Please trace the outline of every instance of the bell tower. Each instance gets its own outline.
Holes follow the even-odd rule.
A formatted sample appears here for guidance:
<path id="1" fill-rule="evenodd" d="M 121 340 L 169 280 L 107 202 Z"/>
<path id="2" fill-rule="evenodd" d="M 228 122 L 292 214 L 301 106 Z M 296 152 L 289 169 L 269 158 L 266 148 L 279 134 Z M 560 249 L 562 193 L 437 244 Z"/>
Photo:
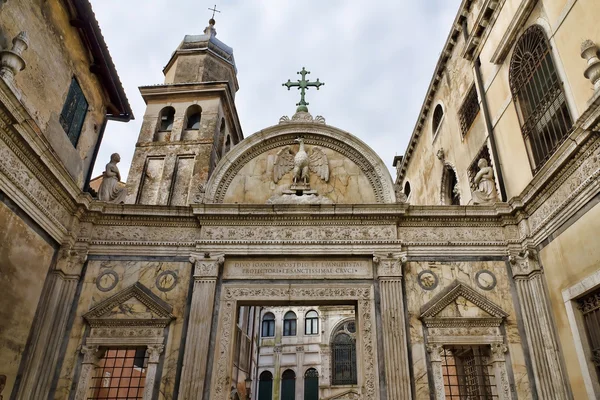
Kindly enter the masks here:
<path id="1" fill-rule="evenodd" d="M 163 71 L 165 78 L 164 84 L 140 87 L 140 91 L 147 106 L 128 177 L 127 188 L 128 192 L 127 203 L 182 206 L 192 203 L 202 185 L 206 182 L 217 163 L 230 149 L 242 140 L 243 136 L 234 101 L 236 92 L 239 88 L 233 49 L 216 38 L 215 21 L 212 17 L 202 35 L 186 35 L 171 57 Z"/>

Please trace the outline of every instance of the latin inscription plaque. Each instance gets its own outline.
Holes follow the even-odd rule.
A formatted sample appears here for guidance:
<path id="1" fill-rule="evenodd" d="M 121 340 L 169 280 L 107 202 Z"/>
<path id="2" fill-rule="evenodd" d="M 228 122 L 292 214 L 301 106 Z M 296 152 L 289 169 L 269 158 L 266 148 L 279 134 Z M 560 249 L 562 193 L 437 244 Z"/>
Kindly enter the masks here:
<path id="1" fill-rule="evenodd" d="M 299 260 L 247 259 L 226 259 L 223 276 L 224 279 L 372 279 L 372 261 L 368 260 L 307 260 L 303 259 Z"/>

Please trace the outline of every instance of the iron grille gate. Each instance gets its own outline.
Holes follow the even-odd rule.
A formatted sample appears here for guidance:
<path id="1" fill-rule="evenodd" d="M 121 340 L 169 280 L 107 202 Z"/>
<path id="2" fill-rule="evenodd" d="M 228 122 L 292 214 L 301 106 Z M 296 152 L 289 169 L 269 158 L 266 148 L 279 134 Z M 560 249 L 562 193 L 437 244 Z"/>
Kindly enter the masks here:
<path id="1" fill-rule="evenodd" d="M 583 315 L 589 342 L 592 354 L 592 361 L 596 367 L 597 378 L 600 383 L 600 291 L 596 291 L 578 300 L 579 308 Z"/>
<path id="2" fill-rule="evenodd" d="M 334 343 L 332 348 L 333 360 L 333 385 L 340 385 L 357 384 L 356 358 L 356 347 L 355 343 Z"/>

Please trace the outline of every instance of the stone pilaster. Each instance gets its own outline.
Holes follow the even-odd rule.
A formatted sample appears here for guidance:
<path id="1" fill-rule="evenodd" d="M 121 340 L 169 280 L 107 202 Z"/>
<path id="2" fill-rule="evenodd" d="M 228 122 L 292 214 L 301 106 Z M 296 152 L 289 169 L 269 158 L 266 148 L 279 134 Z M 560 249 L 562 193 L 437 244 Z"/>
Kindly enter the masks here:
<path id="1" fill-rule="evenodd" d="M 143 400 L 152 400 L 155 384 L 156 383 L 157 367 L 159 362 L 160 356 L 164 349 L 164 345 L 152 345 L 147 348 L 148 357 L 148 362 L 145 385 L 144 390 Z"/>
<path id="2" fill-rule="evenodd" d="M 436 400 L 445 400 L 445 393 L 443 377 L 442 362 L 442 355 L 444 351 L 443 346 L 439 344 L 430 344 L 426 346 L 429 353 L 434 385 L 435 389 L 434 398 Z"/>
<path id="3" fill-rule="evenodd" d="M 388 399 L 411 399 L 411 384 L 408 360 L 408 351 L 407 346 L 402 277 L 402 265 L 406 260 L 405 256 L 396 254 L 389 254 L 385 256 L 377 256 L 373 258 L 377 268 L 377 274 L 379 282 L 382 325 L 383 343 L 385 357 L 387 393 Z"/>
<path id="4" fill-rule="evenodd" d="M 216 283 L 220 267 L 224 262 L 224 257 L 212 257 L 208 254 L 202 256 L 191 255 L 190 260 L 194 266 L 194 284 L 188 326 L 181 382 L 179 394 L 181 399 L 188 400 L 202 398 L 206 377 L 206 373 L 210 336 L 215 298 Z"/>
<path id="5" fill-rule="evenodd" d="M 93 377 L 94 371 L 102 355 L 98 346 L 82 346 L 81 352 L 84 356 L 79 380 L 78 381 L 75 396 L 75 400 L 84 400 L 88 398 L 88 393 L 90 385 L 90 381 Z"/>
<path id="6" fill-rule="evenodd" d="M 23 380 L 16 398 L 21 399 L 44 398 L 48 396 L 59 360 L 61 347 L 80 277 L 82 267 L 87 258 L 87 252 L 82 250 L 74 250 L 64 246 L 61 250 L 56 267 L 48 276 L 47 288 L 40 304 L 42 308 L 39 314 L 24 371 Z"/>
<path id="7" fill-rule="evenodd" d="M 508 350 L 508 347 L 503 343 L 491 343 L 491 358 L 494 370 L 495 383 L 498 393 L 498 398 L 501 400 L 510 400 L 511 396 L 510 387 L 506 365 L 506 358 L 505 354 Z"/>
<path id="8" fill-rule="evenodd" d="M 526 251 L 519 255 L 509 257 L 510 263 L 518 297 L 531 362 L 539 399 L 569 399 L 566 379 L 560 359 L 557 340 L 553 327 L 549 307 L 549 300 L 546 295 L 543 280 L 543 275 L 534 251 Z"/>

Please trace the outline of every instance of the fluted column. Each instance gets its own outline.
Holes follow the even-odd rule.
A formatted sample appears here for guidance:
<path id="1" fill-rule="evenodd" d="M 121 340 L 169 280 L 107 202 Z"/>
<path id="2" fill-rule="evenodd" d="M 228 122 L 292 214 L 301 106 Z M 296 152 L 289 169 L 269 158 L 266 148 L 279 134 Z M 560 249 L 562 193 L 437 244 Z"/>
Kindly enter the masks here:
<path id="1" fill-rule="evenodd" d="M 376 265 L 380 289 L 380 302 L 383 333 L 383 343 L 385 358 L 385 365 L 387 392 L 388 399 L 411 399 L 411 384 L 408 360 L 408 351 L 407 347 L 402 278 L 402 264 L 407 260 L 403 255 L 390 255 L 383 257 L 373 257 Z"/>
<path id="2" fill-rule="evenodd" d="M 40 303 L 42 308 L 37 320 L 33 338 L 24 370 L 23 380 L 16 399 L 41 399 L 47 397 L 51 387 L 60 356 L 60 349 L 73 303 L 83 264 L 87 257 L 87 252 L 74 250 L 67 247 L 60 250 L 60 257 L 55 268 L 48 276 L 47 288 Z"/>
<path id="3" fill-rule="evenodd" d="M 549 302 L 544 288 L 543 275 L 534 251 L 527 251 L 520 255 L 513 256 L 509 258 L 518 297 L 525 332 L 538 395 L 539 399 L 569 399 L 566 379 L 560 359 L 557 340 L 551 320 Z"/>
<path id="4" fill-rule="evenodd" d="M 216 283 L 220 267 L 224 261 L 223 257 L 197 256 L 193 255 L 190 260 L 194 265 L 194 282 L 183 364 L 182 376 L 179 395 L 182 400 L 201 399 L 203 393 L 206 374 L 210 336 L 215 298 Z"/>
<path id="5" fill-rule="evenodd" d="M 148 346 L 147 350 L 148 356 L 148 364 L 147 368 L 145 384 L 144 389 L 143 400 L 152 400 L 153 396 L 154 388 L 156 380 L 157 368 L 159 361 L 160 355 L 164 349 L 164 345 L 156 345 Z"/>

